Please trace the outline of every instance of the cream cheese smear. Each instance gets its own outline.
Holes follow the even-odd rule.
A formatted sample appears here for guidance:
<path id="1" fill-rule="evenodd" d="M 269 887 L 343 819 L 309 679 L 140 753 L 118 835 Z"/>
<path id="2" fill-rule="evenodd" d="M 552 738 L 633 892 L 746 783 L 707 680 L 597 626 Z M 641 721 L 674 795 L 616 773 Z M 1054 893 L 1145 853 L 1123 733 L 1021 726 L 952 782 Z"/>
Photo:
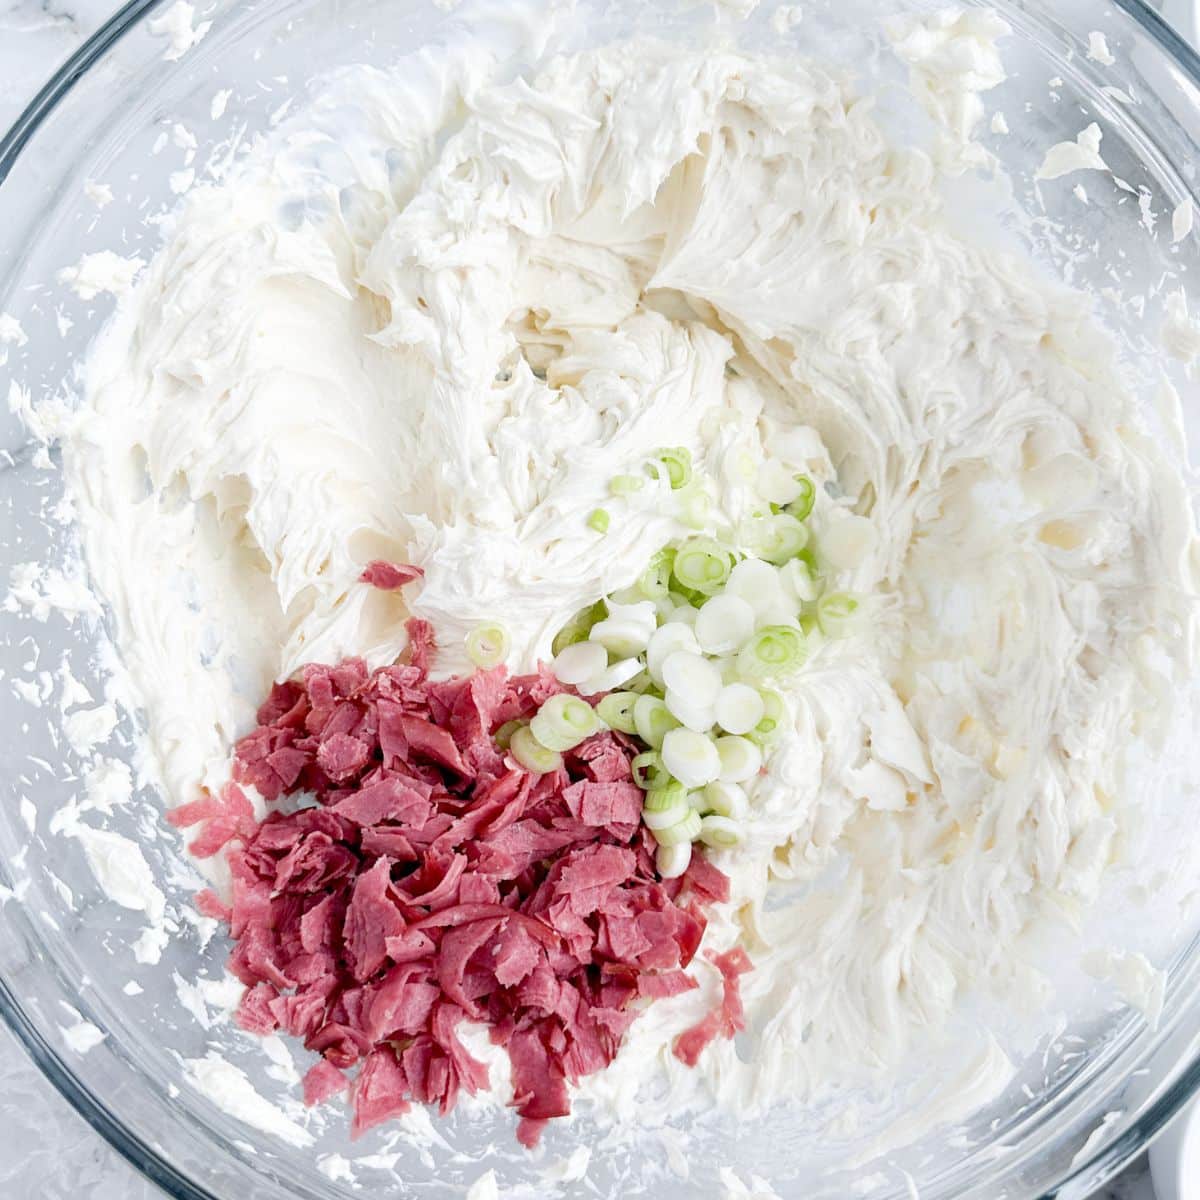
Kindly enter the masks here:
<path id="1" fill-rule="evenodd" d="M 669 1112 L 724 1106 L 743 1116 L 902 1068 L 917 1041 L 953 1022 L 970 994 L 1038 996 L 1038 978 L 1024 947 L 1038 929 L 1082 914 L 1101 889 L 1128 816 L 1127 748 L 1154 738 L 1172 688 L 1189 670 L 1196 615 L 1192 517 L 1180 469 L 1148 434 L 1089 299 L 964 236 L 944 214 L 940 176 L 987 163 L 968 137 L 984 114 L 979 92 L 1000 82 L 1001 21 L 980 12 L 915 20 L 889 32 L 941 134 L 934 155 L 889 141 L 868 101 L 840 73 L 790 57 L 690 50 L 650 39 L 546 58 L 514 78 L 504 56 L 475 41 L 415 56 L 394 72 L 364 66 L 341 72 L 215 183 L 192 189 L 95 348 L 65 454 L 93 579 L 114 612 L 123 659 L 143 703 L 148 746 L 173 804 L 218 788 L 263 696 L 305 664 L 361 655 L 376 667 L 404 653 L 408 615 L 433 623 L 441 673 L 468 671 L 463 638 L 481 620 L 501 621 L 511 633 L 510 670 L 532 671 L 572 613 L 632 583 L 658 548 L 693 531 L 653 485 L 615 503 L 609 486 L 667 445 L 685 447 L 713 490 L 708 525 L 732 530 L 765 504 L 764 463 L 782 463 L 818 484 L 811 522 L 836 587 L 866 598 L 867 618 L 853 636 L 825 646 L 785 687 L 789 724 L 754 792 L 745 845 L 712 856 L 732 880 L 732 900 L 712 909 L 705 948 L 746 947 L 755 968 L 741 979 L 750 1048 L 720 1039 L 689 1069 L 670 1047 L 720 996 L 720 973 L 697 958 L 698 990 L 652 1004 L 610 1067 L 583 1082 L 580 1101 L 637 1121 L 641 1093 Z M 967 1109 L 1002 1090 L 1014 1068 L 988 1029 L 979 1027 L 954 1092 Z M 384 593 L 359 581 L 365 564 L 379 558 L 421 565 L 424 584 Z M 601 506 L 613 519 L 602 536 L 587 521 Z M 504 1102 L 504 1072 L 492 1061 L 497 1102 Z"/>

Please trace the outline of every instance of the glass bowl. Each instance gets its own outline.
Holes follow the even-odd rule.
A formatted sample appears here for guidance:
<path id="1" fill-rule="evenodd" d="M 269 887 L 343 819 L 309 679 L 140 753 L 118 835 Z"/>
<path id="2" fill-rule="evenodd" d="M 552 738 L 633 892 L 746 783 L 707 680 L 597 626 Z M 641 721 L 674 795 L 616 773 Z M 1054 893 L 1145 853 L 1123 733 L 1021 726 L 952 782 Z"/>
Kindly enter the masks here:
<path id="1" fill-rule="evenodd" d="M 137 751 L 137 711 L 126 701 L 107 614 L 79 581 L 82 565 L 52 437 L 55 405 L 72 403 L 87 345 L 113 308 L 106 296 L 84 302 L 58 285 L 58 273 L 97 249 L 152 255 L 181 170 L 214 168 L 279 119 L 282 105 L 317 73 L 358 61 L 384 64 L 454 30 L 458 15 L 420 0 L 216 0 L 203 13 L 208 35 L 179 58 L 149 26 L 163 0 L 139 0 L 123 9 L 59 71 L 0 144 L 0 306 L 23 330 L 0 338 L 0 391 L 6 392 L 0 482 L 6 598 L 0 608 L 0 1011 L 52 1083 L 117 1150 L 174 1197 L 198 1200 L 462 1193 L 492 1168 L 503 1195 L 770 1195 L 825 1197 L 1083 1197 L 1127 1163 L 1200 1086 L 1200 924 L 1192 904 L 1198 835 L 1188 813 L 1198 782 L 1192 696 L 1181 696 L 1168 752 L 1137 779 L 1145 829 L 1130 839 L 1097 912 L 1037 947 L 1048 964 L 1089 946 L 1130 945 L 1167 972 L 1160 1010 L 1152 1021 L 1082 972 L 1063 969 L 1054 1001 L 1019 1017 L 1024 1053 L 1011 1086 L 973 1112 L 967 1100 L 925 1133 L 905 1126 L 906 1088 L 858 1098 L 857 1120 L 831 1136 L 821 1114 L 790 1111 L 754 1126 L 710 1129 L 690 1150 L 650 1121 L 642 1138 L 611 1138 L 583 1117 L 550 1132 L 536 1160 L 511 1147 L 511 1124 L 465 1107 L 436 1128 L 420 1113 L 351 1147 L 340 1111 L 306 1112 L 295 1098 L 304 1051 L 239 1033 L 227 1019 L 238 992 L 223 975 L 225 940 L 189 901 L 200 884 Z M 1171 240 L 1171 211 L 1197 191 L 1200 61 L 1147 7 L 1129 0 L 1098 8 L 1088 0 L 998 0 L 1015 33 L 1004 45 L 1011 78 L 988 96 L 988 106 L 1008 113 L 1011 134 L 984 136 L 1005 170 L 994 179 L 965 177 L 949 186 L 951 211 L 981 236 L 1018 242 L 1051 274 L 1093 291 L 1156 429 L 1170 436 L 1151 400 L 1164 370 L 1185 397 L 1196 389 L 1157 342 L 1168 291 L 1200 266 L 1195 237 Z M 788 46 L 848 65 L 869 89 L 899 97 L 903 74 L 881 40 L 880 16 L 932 5 L 898 0 L 883 13 L 876 0 L 805 0 L 799 25 L 781 34 L 767 2 L 750 14 L 665 2 L 582 4 L 589 43 L 647 30 L 682 40 L 721 38 L 753 48 Z M 1086 207 L 1065 187 L 1039 189 L 1032 176 L 1048 144 L 1075 136 L 1091 119 L 1103 124 L 1106 159 L 1127 187 L 1093 187 Z M 97 829 L 137 841 L 141 857 L 131 867 L 102 836 L 85 844 L 62 833 L 82 811 Z M 929 138 L 920 116 L 898 99 L 885 118 L 911 136 Z M 1086 56 L 1092 30 L 1105 33 L 1115 64 Z M 1184 412 L 1189 446 L 1200 436 L 1194 401 Z M 101 208 L 89 183 L 108 185 L 114 198 Z M 148 874 L 154 888 L 138 891 L 127 871 Z M 586 1173 L 573 1150 L 590 1147 Z M 170 936 L 146 934 L 150 917 Z"/>

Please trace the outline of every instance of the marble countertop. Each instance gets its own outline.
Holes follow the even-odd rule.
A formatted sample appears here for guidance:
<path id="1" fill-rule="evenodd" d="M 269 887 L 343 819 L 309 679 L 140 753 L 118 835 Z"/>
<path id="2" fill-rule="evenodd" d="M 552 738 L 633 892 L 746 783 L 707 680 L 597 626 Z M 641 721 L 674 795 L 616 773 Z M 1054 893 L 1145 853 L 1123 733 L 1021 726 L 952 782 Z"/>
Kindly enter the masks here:
<path id="1" fill-rule="evenodd" d="M 3 1128 L 6 1153 L 0 1155 L 0 1194 L 8 1200 L 160 1200 L 164 1193 L 135 1173 L 55 1092 L 26 1057 L 7 1028 L 0 1026 L 0 1124 Z M 59 64 L 71 54 L 120 6 L 109 0 L 0 0 L 0 130 L 5 130 Z M 1144 1156 L 1094 1200 L 1155 1200 Z M 13 1152 L 15 1147 L 29 1148 L 22 1154 Z"/>

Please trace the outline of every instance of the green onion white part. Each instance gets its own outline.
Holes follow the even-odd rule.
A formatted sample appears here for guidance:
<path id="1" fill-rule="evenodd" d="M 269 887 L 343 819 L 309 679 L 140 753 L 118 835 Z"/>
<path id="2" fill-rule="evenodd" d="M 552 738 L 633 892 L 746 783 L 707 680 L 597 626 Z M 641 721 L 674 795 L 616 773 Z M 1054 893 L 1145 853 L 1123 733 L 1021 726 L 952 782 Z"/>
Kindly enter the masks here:
<path id="1" fill-rule="evenodd" d="M 680 649 L 668 656 L 662 664 L 662 679 L 666 690 L 680 693 L 688 702 L 697 706 L 708 707 L 714 705 L 722 689 L 722 678 L 720 669 L 715 663 L 699 655 Z"/>
<path id="2" fill-rule="evenodd" d="M 707 600 L 697 614 L 694 627 L 697 640 L 706 654 L 720 655 L 734 652 L 753 635 L 755 627 L 755 609 L 748 601 L 739 596 L 723 593 Z"/>
<path id="3" fill-rule="evenodd" d="M 660 876 L 664 879 L 678 878 L 684 874 L 690 864 L 692 853 L 692 842 L 681 842 L 670 846 L 659 845 L 656 852 L 656 867 Z"/>
<path id="4" fill-rule="evenodd" d="M 618 475 L 610 480 L 609 489 L 613 496 L 628 496 L 640 490 L 644 485 L 644 479 L 631 475 Z"/>
<path id="5" fill-rule="evenodd" d="M 722 774 L 722 763 L 717 746 L 707 735 L 683 728 L 669 730 L 664 737 L 661 750 L 663 766 L 671 776 L 689 788 L 700 788 L 717 779 Z"/>
<path id="6" fill-rule="evenodd" d="M 718 780 L 707 785 L 701 793 L 692 793 L 692 796 L 699 796 L 701 811 L 706 814 L 713 814 L 737 821 L 745 820 L 749 811 L 749 802 L 745 789 L 738 784 Z"/>
<path id="7" fill-rule="evenodd" d="M 757 776 L 762 765 L 762 752 L 756 744 L 747 738 L 739 736 L 727 736 L 718 738 L 713 744 L 718 761 L 717 771 L 707 783 L 715 779 L 728 783 L 743 783 Z"/>
<path id="8" fill-rule="evenodd" d="M 579 685 L 579 689 L 582 694 L 589 696 L 618 689 L 630 682 L 643 671 L 643 665 L 639 658 L 631 657 L 615 663 Z"/>
<path id="9" fill-rule="evenodd" d="M 734 682 L 723 687 L 715 702 L 715 721 L 726 733 L 739 735 L 751 733 L 763 717 L 765 707 L 761 692 L 744 683 Z"/>
<path id="10" fill-rule="evenodd" d="M 583 683 L 607 669 L 608 655 L 604 647 L 596 641 L 577 642 L 563 649 L 553 660 L 552 669 L 559 681 L 568 686 L 575 686 Z"/>
<path id="11" fill-rule="evenodd" d="M 467 635 L 465 642 L 466 653 L 473 664 L 482 669 L 490 669 L 505 661 L 511 646 L 511 640 L 507 629 L 500 623 L 491 622 L 478 625 Z"/>
<path id="12" fill-rule="evenodd" d="M 665 703 L 669 712 L 681 726 L 702 734 L 708 734 L 715 722 L 715 705 L 701 705 L 691 702 L 684 693 L 668 689 L 665 695 Z"/>
<path id="13" fill-rule="evenodd" d="M 611 601 L 608 605 L 608 616 L 592 626 L 589 638 L 605 647 L 612 654 L 620 658 L 637 655 L 645 651 L 648 642 L 657 627 L 657 612 L 652 601 L 647 600 L 631 604 L 618 604 Z"/>
<path id="14" fill-rule="evenodd" d="M 852 632 L 860 606 L 857 598 L 846 593 L 827 593 L 818 600 L 816 615 L 820 630 L 829 638 L 841 638 Z"/>

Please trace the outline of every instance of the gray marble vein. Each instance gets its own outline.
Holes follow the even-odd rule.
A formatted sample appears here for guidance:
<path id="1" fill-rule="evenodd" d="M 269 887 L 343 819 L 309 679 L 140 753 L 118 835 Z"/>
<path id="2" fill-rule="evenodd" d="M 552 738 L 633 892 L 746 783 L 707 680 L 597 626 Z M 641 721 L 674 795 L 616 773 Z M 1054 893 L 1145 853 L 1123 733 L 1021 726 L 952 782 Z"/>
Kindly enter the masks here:
<path id="1" fill-rule="evenodd" d="M 9 1200 L 159 1200 L 164 1194 L 141 1178 L 87 1126 L 38 1073 L 6 1028 L 0 1025 L 0 1128 L 4 1128 L 5 1153 L 0 1154 L 0 1195 Z M 120 7 L 107 0 L 0 0 L 0 131 L 7 128 L 54 70 Z M 1097 1196 L 1095 1200 L 1153 1200 L 1153 1192 L 1144 1158 Z M 22 1154 L 12 1153 L 13 1146 L 25 1148 Z"/>

